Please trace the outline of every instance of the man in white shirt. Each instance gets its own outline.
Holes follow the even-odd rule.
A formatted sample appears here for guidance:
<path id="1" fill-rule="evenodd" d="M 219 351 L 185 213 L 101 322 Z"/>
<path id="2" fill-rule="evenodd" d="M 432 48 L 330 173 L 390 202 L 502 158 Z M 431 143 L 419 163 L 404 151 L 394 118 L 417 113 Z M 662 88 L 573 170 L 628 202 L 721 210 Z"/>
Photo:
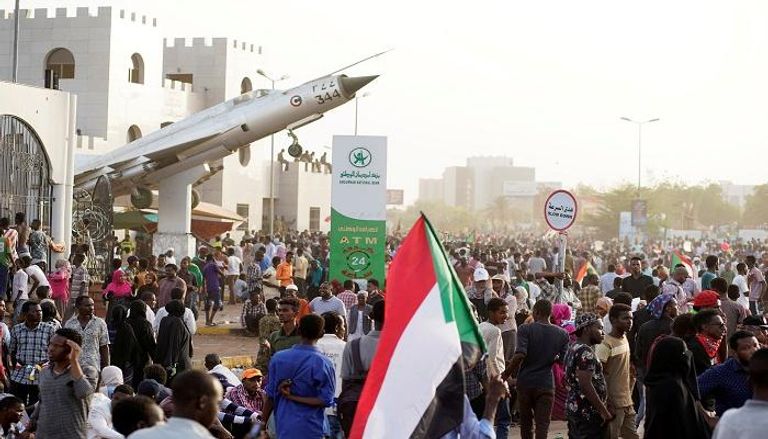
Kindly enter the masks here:
<path id="1" fill-rule="evenodd" d="M 502 330 L 498 327 L 507 321 L 509 314 L 508 304 L 502 298 L 494 297 L 487 302 L 488 321 L 481 323 L 479 328 L 488 350 L 487 366 L 488 378 L 494 378 L 500 376 L 505 369 L 504 345 L 502 337 Z M 510 424 L 511 424 L 511 416 L 509 404 L 509 397 L 499 400 L 499 405 L 495 421 L 496 433 L 496 437 L 507 437 Z"/>
<path id="2" fill-rule="evenodd" d="M 749 301 L 748 297 L 749 289 L 747 278 L 747 267 L 745 263 L 739 263 L 736 265 L 737 275 L 733 278 L 732 284 L 738 286 L 739 290 L 739 300 L 736 301 L 739 303 L 747 302 L 747 309 L 749 309 Z"/>
<path id="3" fill-rule="evenodd" d="M 205 368 L 207 369 L 209 374 L 217 374 L 223 376 L 231 385 L 236 386 L 242 384 L 241 380 L 228 368 L 223 365 L 219 355 L 215 353 L 206 354 L 204 361 Z"/>
<path id="4" fill-rule="evenodd" d="M 137 431 L 130 436 L 131 439 L 214 439 L 208 430 L 217 417 L 219 410 L 219 404 L 222 398 L 222 387 L 212 376 L 201 371 L 192 370 L 181 373 L 174 378 L 172 387 L 173 415 L 167 423 L 150 428 Z"/>
<path id="5" fill-rule="evenodd" d="M 546 261 L 541 257 L 542 253 L 539 249 L 535 252 L 535 256 L 531 257 L 528 262 L 528 266 L 529 272 L 535 274 L 540 272 L 544 272 L 547 270 L 547 266 Z"/>
<path id="6" fill-rule="evenodd" d="M 196 322 L 192 310 L 186 307 L 185 308 L 182 320 L 192 336 L 196 333 Z M 155 335 L 157 336 L 162 319 L 168 315 L 168 312 L 165 307 L 161 307 L 156 313 L 152 324 Z M 171 292 L 171 300 L 175 300 L 180 301 L 183 305 L 185 292 L 179 288 L 174 288 Z"/>
<path id="7" fill-rule="evenodd" d="M 25 271 L 20 266 L 20 260 L 17 264 L 17 268 L 13 278 L 11 301 L 14 305 L 14 322 L 18 320 L 23 303 L 29 300 L 28 294 L 29 290 L 29 286 L 28 281 L 29 277 Z"/>
<path id="8" fill-rule="evenodd" d="M 335 398 L 339 397 L 342 388 L 341 375 L 342 361 L 344 349 L 346 345 L 342 338 L 345 332 L 344 319 L 334 312 L 329 312 L 322 315 L 325 322 L 324 337 L 317 341 L 316 346 L 324 356 L 330 359 L 334 367 L 336 381 L 335 390 Z M 337 408 L 335 404 L 326 409 L 325 413 L 330 429 L 330 438 L 336 439 L 340 436 L 341 428 L 337 414 Z"/>
<path id="9" fill-rule="evenodd" d="M 235 255 L 234 248 L 231 247 L 227 249 L 227 255 L 226 281 L 230 291 L 230 297 L 229 304 L 236 304 L 236 297 L 235 284 L 241 272 L 242 266 L 242 260 Z"/>
<path id="10" fill-rule="evenodd" d="M 165 253 L 165 265 L 170 264 L 177 265 L 176 260 L 174 254 L 174 249 L 172 248 L 168 248 Z"/>
<path id="11" fill-rule="evenodd" d="M 26 256 L 21 258 L 21 262 L 22 266 L 29 277 L 30 286 L 28 292 L 36 295 L 38 288 L 48 290 L 50 290 L 50 284 L 45 274 L 40 267 L 31 263 L 31 257 Z"/>

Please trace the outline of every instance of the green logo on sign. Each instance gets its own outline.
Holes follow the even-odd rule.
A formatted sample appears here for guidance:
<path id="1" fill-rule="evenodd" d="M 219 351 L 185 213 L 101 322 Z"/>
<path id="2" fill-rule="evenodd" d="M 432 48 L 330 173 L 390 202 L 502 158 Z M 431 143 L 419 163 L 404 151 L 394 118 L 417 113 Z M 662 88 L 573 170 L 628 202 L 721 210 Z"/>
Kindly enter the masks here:
<path id="1" fill-rule="evenodd" d="M 364 252 L 360 251 L 355 251 L 347 256 L 347 264 L 350 269 L 356 273 L 367 269 L 370 265 L 370 258 L 368 254 Z"/>
<path id="2" fill-rule="evenodd" d="M 350 164 L 356 167 L 361 168 L 368 166 L 370 164 L 372 157 L 370 151 L 365 148 L 361 147 L 357 147 L 352 150 L 349 155 L 349 160 Z"/>

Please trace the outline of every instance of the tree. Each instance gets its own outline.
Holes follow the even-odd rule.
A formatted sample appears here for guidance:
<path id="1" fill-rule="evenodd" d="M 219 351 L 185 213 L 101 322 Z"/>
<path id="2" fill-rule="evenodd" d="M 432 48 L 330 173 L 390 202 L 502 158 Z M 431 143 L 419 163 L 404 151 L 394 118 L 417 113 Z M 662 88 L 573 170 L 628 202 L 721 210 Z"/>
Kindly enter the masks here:
<path id="1" fill-rule="evenodd" d="M 753 193 L 747 197 L 742 219 L 742 223 L 746 226 L 755 227 L 759 227 L 768 222 L 768 193 L 768 184 L 764 184 L 755 187 Z"/>

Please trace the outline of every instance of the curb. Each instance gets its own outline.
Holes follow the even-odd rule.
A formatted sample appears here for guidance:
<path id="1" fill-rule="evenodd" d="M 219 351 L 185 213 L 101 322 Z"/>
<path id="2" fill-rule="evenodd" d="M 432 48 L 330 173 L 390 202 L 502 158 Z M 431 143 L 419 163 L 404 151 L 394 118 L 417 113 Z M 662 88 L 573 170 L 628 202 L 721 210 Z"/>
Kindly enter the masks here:
<path id="1" fill-rule="evenodd" d="M 255 356 L 245 355 L 235 356 L 221 357 L 222 364 L 226 367 L 230 369 L 240 369 L 252 367 L 255 363 Z M 192 359 L 192 365 L 194 369 L 205 370 L 204 364 L 204 360 L 202 358 Z"/>

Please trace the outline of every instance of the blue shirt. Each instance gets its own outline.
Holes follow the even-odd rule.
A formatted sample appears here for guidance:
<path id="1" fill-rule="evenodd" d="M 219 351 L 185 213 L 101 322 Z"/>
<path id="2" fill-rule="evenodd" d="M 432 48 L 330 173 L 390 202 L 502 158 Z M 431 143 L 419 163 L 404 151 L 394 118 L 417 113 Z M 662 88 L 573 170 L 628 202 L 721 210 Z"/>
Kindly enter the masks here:
<path id="1" fill-rule="evenodd" d="M 496 439 L 496 435 L 494 431 L 492 423 L 486 419 L 478 420 L 475 414 L 472 410 L 468 397 L 464 394 L 464 411 L 462 424 L 452 431 L 444 435 L 441 439 Z"/>
<path id="2" fill-rule="evenodd" d="M 279 438 L 283 439 L 304 438 L 323 438 L 324 408 L 310 406 L 294 402 L 283 398 L 278 388 L 279 384 L 288 379 L 292 379 L 291 394 L 304 397 L 316 397 L 321 399 L 327 408 L 333 403 L 335 392 L 335 372 L 332 362 L 314 346 L 298 344 L 291 348 L 275 353 L 269 364 L 269 372 L 266 393 L 273 400 L 277 433 Z"/>
<path id="3" fill-rule="evenodd" d="M 749 383 L 747 370 L 734 358 L 729 358 L 725 363 L 710 368 L 698 377 L 698 385 L 702 399 L 709 397 L 714 397 L 716 402 L 716 412 L 719 417 L 728 409 L 742 407 L 747 400 L 752 397 L 752 389 Z"/>
<path id="4" fill-rule="evenodd" d="M 717 275 L 716 274 L 709 271 L 707 271 L 701 275 L 701 286 L 702 290 L 712 289 L 711 288 L 711 281 L 717 277 Z"/>

